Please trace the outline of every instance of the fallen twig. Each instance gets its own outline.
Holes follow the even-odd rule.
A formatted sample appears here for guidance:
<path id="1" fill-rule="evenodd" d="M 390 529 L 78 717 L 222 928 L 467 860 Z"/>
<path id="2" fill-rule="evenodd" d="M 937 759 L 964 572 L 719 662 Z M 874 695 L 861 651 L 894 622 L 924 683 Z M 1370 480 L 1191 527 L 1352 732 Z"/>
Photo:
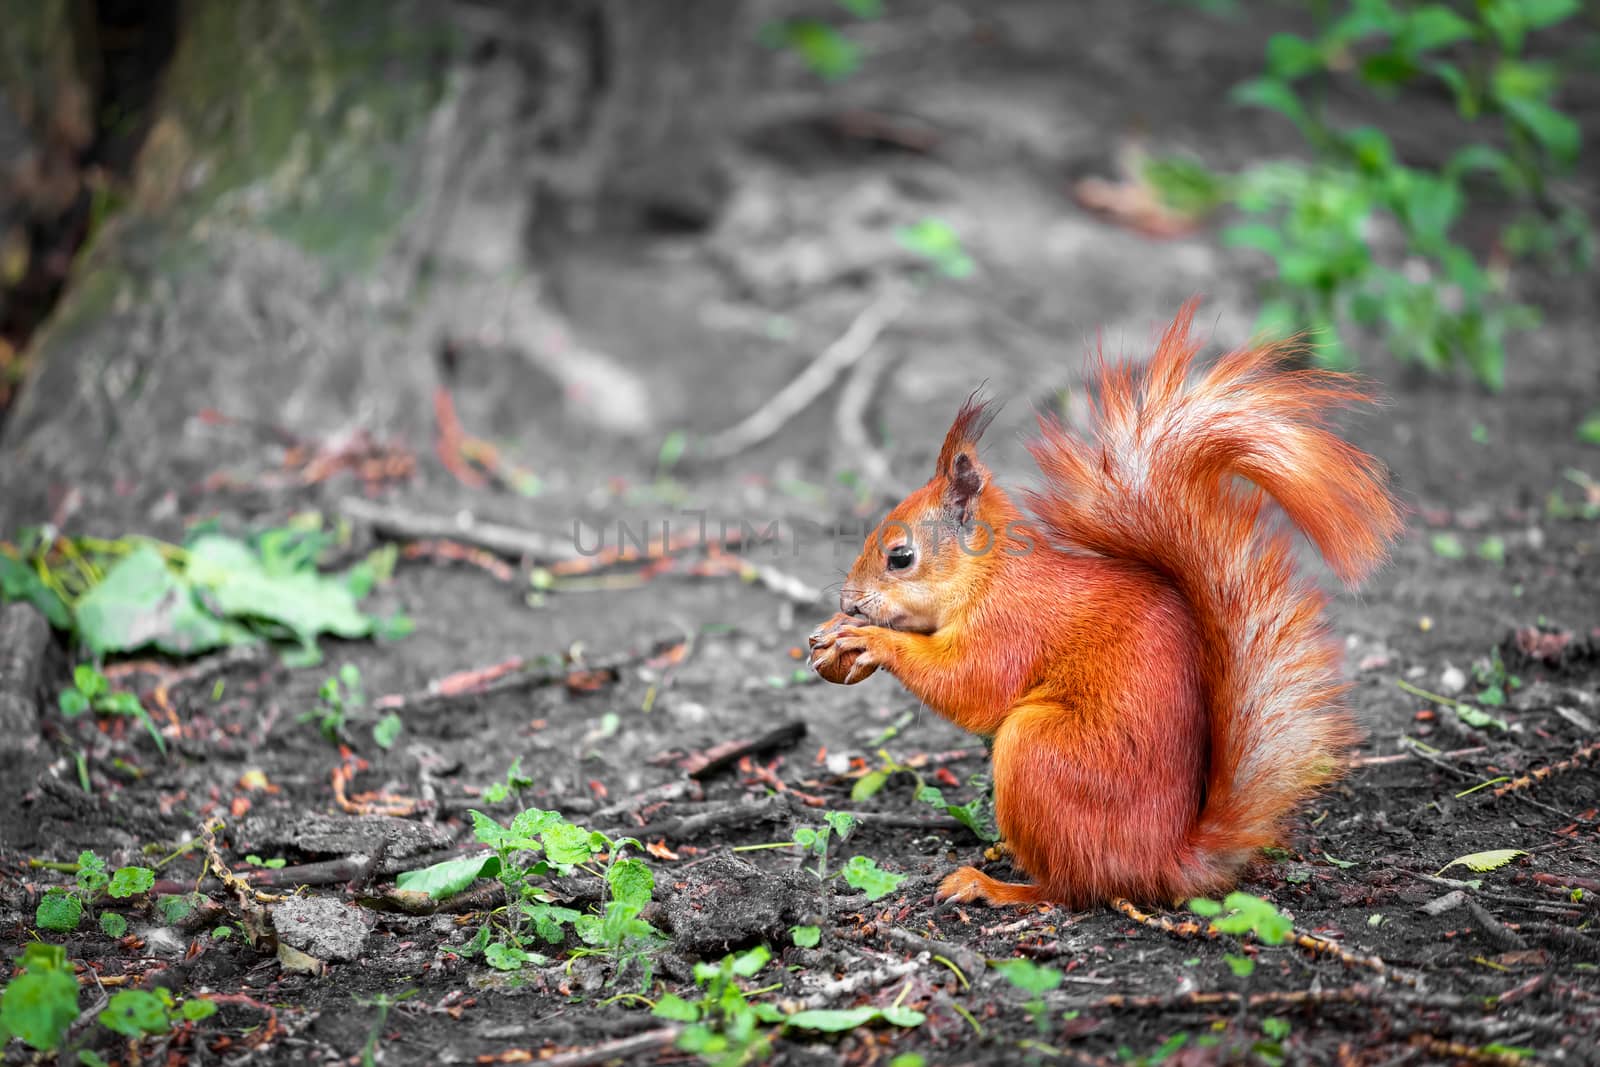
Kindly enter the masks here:
<path id="1" fill-rule="evenodd" d="M 1367 968 L 1383 976 L 1411 986 L 1420 986 L 1420 977 L 1390 968 L 1380 957 L 1357 955 L 1330 940 L 1296 929 L 1291 939 L 1293 944 L 1314 954 L 1331 956 L 1347 966 Z M 1223 936 L 1214 924 L 1208 923 L 1204 926 L 1193 920 L 1174 921 L 1164 916 L 1149 915 L 1124 898 L 1115 898 L 1109 903 L 1112 908 L 1140 924 L 1158 929 L 1175 936 L 1189 938 L 1200 936 L 1211 939 Z"/>
<path id="2" fill-rule="evenodd" d="M 787 422 L 817 399 L 831 385 L 838 375 L 864 357 L 882 332 L 904 312 L 910 303 L 910 290 L 898 285 L 892 285 L 882 290 L 855 318 L 845 332 L 763 406 L 733 426 L 704 440 L 697 451 L 700 456 L 713 460 L 727 459 L 761 443 L 775 435 Z"/>
<path id="3" fill-rule="evenodd" d="M 347 789 L 356 774 L 369 766 L 366 760 L 357 756 L 347 748 L 341 746 L 341 762 L 332 771 L 331 782 L 335 800 L 341 810 L 354 815 L 385 815 L 404 818 L 417 812 L 418 803 L 415 799 L 381 792 L 347 795 Z"/>
<path id="4" fill-rule="evenodd" d="M 657 638 L 633 650 L 575 661 L 565 655 L 545 654 L 532 657 L 518 657 L 487 666 L 454 673 L 431 682 L 423 691 L 407 694 L 390 694 L 376 700 L 373 706 L 378 710 L 437 711 L 465 698 L 481 698 L 522 689 L 575 681 L 574 688 L 585 689 L 597 673 L 615 673 L 626 667 L 654 657 L 683 643 L 682 632 L 670 636 Z"/>
<path id="5" fill-rule="evenodd" d="M 1532 771 L 1492 790 L 1490 795 L 1495 799 L 1507 794 L 1531 788 L 1533 784 L 1576 768 L 1600 755 L 1600 742 L 1594 742 L 1579 749 L 1569 758 Z"/>
<path id="6" fill-rule="evenodd" d="M 737 765 L 740 760 L 750 756 L 790 747 L 798 743 L 807 733 L 807 725 L 799 720 L 782 724 L 752 739 L 738 739 L 718 744 L 702 752 L 691 754 L 675 762 L 692 779 L 703 781 L 727 768 Z"/>
<path id="7" fill-rule="evenodd" d="M 401 557 L 410 560 L 425 560 L 461 563 L 483 570 L 498 581 L 509 584 L 518 580 L 517 571 L 497 556 L 484 549 L 462 544 L 451 540 L 428 539 L 407 543 L 401 550 Z"/>
<path id="8" fill-rule="evenodd" d="M 1350 764 L 1355 767 L 1367 767 L 1404 762 L 1418 757 L 1416 751 L 1409 748 L 1405 751 L 1391 755 L 1358 757 Z M 1483 753 L 1489 750 L 1487 746 L 1476 746 L 1474 747 L 1434 754 L 1436 759 L 1455 759 Z"/>
<path id="9" fill-rule="evenodd" d="M 681 1026 L 668 1026 L 582 1048 L 547 1056 L 540 1052 L 521 1049 L 510 1049 L 497 1053 L 479 1055 L 474 1062 L 481 1065 L 490 1065 L 508 1063 L 537 1063 L 544 1067 L 583 1067 L 615 1060 L 672 1044 L 681 1032 Z"/>
<path id="10" fill-rule="evenodd" d="M 370 525 L 378 533 L 389 538 L 408 541 L 438 539 L 459 541 L 509 558 L 548 563 L 581 557 L 575 546 L 540 532 L 479 520 L 468 510 L 446 516 L 416 512 L 407 509 L 379 504 L 359 498 L 350 497 L 339 501 L 338 510 L 346 519 Z"/>

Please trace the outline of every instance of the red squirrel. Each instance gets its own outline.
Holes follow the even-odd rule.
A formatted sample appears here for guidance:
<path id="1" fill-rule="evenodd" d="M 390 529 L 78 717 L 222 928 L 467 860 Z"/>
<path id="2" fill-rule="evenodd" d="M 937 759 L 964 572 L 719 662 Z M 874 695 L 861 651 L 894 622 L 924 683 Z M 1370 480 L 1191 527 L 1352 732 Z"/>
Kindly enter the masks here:
<path id="1" fill-rule="evenodd" d="M 1043 475 L 1043 487 L 1023 494 L 1028 515 L 993 480 L 975 448 L 993 413 L 969 398 L 945 438 L 932 480 L 902 501 L 869 537 L 840 594 L 840 612 L 812 637 L 812 665 L 827 679 L 853 685 L 881 667 L 951 722 L 991 739 L 996 820 L 1006 849 L 1031 883 L 1005 883 L 966 866 L 942 879 L 939 897 L 999 905 L 1059 902 L 1075 907 L 1120 898 L 1164 902 L 1226 891 L 1259 848 L 1274 843 L 1297 805 L 1341 774 L 1360 732 L 1345 702 L 1340 650 L 1323 615 L 1328 598 L 1295 565 L 1292 533 L 1267 513 L 1268 496 L 1317 547 L 1336 576 L 1353 586 L 1381 562 L 1402 524 L 1380 465 L 1327 428 L 1329 412 L 1370 398 L 1354 379 L 1334 372 L 1282 367 L 1282 345 L 1234 350 L 1191 382 L 1198 345 L 1189 335 L 1196 303 L 1187 303 L 1142 371 L 1100 366 L 1093 435 L 1079 438 L 1045 415 L 1029 448 Z"/>

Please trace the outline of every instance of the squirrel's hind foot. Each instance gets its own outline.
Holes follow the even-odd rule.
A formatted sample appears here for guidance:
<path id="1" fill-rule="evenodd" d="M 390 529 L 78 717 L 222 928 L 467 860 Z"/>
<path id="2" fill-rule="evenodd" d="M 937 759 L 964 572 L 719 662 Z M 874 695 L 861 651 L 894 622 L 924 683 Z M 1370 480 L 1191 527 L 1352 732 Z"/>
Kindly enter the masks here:
<path id="1" fill-rule="evenodd" d="M 1039 904 L 1049 902 L 1050 896 L 1043 887 L 1031 884 L 1001 882 L 971 867 L 962 867 L 945 877 L 941 882 L 936 894 L 939 899 L 962 903 L 981 902 L 994 906 Z"/>

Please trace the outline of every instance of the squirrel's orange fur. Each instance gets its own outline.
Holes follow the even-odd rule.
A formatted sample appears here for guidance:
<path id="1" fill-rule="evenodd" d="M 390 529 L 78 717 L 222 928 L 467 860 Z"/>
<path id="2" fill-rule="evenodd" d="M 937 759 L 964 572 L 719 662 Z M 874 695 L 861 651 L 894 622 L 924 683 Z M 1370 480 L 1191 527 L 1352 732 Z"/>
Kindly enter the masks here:
<path id="1" fill-rule="evenodd" d="M 1120 896 L 1165 901 L 1226 890 L 1256 850 L 1275 841 L 1296 806 L 1341 772 L 1358 731 L 1345 703 L 1339 650 L 1323 617 L 1327 596 L 1296 572 L 1291 534 L 1266 513 L 1268 496 L 1317 547 L 1339 579 L 1355 584 L 1380 562 L 1402 519 L 1376 463 L 1326 428 L 1327 412 L 1367 398 L 1350 378 L 1325 371 L 1283 369 L 1275 346 L 1235 350 L 1190 382 L 1197 345 L 1188 336 L 1196 304 L 1189 302 L 1166 332 L 1147 368 L 1101 370 L 1093 437 L 1081 439 L 1048 418 L 1030 448 L 1044 476 L 1043 488 L 1026 494 L 1027 515 L 994 483 L 975 450 L 988 416 L 981 402 L 964 405 L 945 441 L 933 479 L 902 502 L 869 538 L 841 594 L 842 625 L 817 638 L 817 656 L 855 655 L 850 682 L 883 667 L 923 701 L 965 729 L 992 737 L 997 824 L 1015 862 L 1034 882 L 1008 885 L 965 867 L 943 880 L 940 896 L 1000 904 L 1058 901 L 1076 906 Z"/>

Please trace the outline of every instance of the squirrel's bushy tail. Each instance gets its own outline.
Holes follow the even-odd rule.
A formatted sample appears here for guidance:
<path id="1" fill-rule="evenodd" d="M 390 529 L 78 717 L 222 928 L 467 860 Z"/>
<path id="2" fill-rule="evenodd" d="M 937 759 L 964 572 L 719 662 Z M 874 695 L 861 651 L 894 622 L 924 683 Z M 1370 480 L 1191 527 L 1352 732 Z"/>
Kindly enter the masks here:
<path id="1" fill-rule="evenodd" d="M 1189 336 L 1196 303 L 1190 301 L 1167 330 L 1152 361 L 1143 370 L 1102 369 L 1093 439 L 1082 440 L 1045 418 L 1042 438 L 1031 446 L 1048 488 L 1029 495 L 1029 504 L 1050 536 L 1105 556 L 1139 560 L 1162 572 L 1178 587 L 1193 611 L 1205 651 L 1203 678 L 1210 710 L 1211 748 L 1206 801 L 1172 882 L 1175 893 L 1199 893 L 1231 881 L 1255 850 L 1276 840 L 1283 820 L 1307 794 L 1339 775 L 1359 732 L 1344 702 L 1340 651 L 1324 620 L 1325 594 L 1296 571 L 1291 534 L 1263 510 L 1269 496 L 1320 551 L 1338 578 L 1353 585 L 1378 565 L 1401 525 L 1401 514 L 1374 459 L 1339 438 L 1325 423 L 1329 412 L 1370 398 L 1351 378 L 1327 371 L 1281 369 L 1282 348 L 1268 346 L 1232 351 L 1192 383 L 1188 378 L 1199 347 Z"/>

